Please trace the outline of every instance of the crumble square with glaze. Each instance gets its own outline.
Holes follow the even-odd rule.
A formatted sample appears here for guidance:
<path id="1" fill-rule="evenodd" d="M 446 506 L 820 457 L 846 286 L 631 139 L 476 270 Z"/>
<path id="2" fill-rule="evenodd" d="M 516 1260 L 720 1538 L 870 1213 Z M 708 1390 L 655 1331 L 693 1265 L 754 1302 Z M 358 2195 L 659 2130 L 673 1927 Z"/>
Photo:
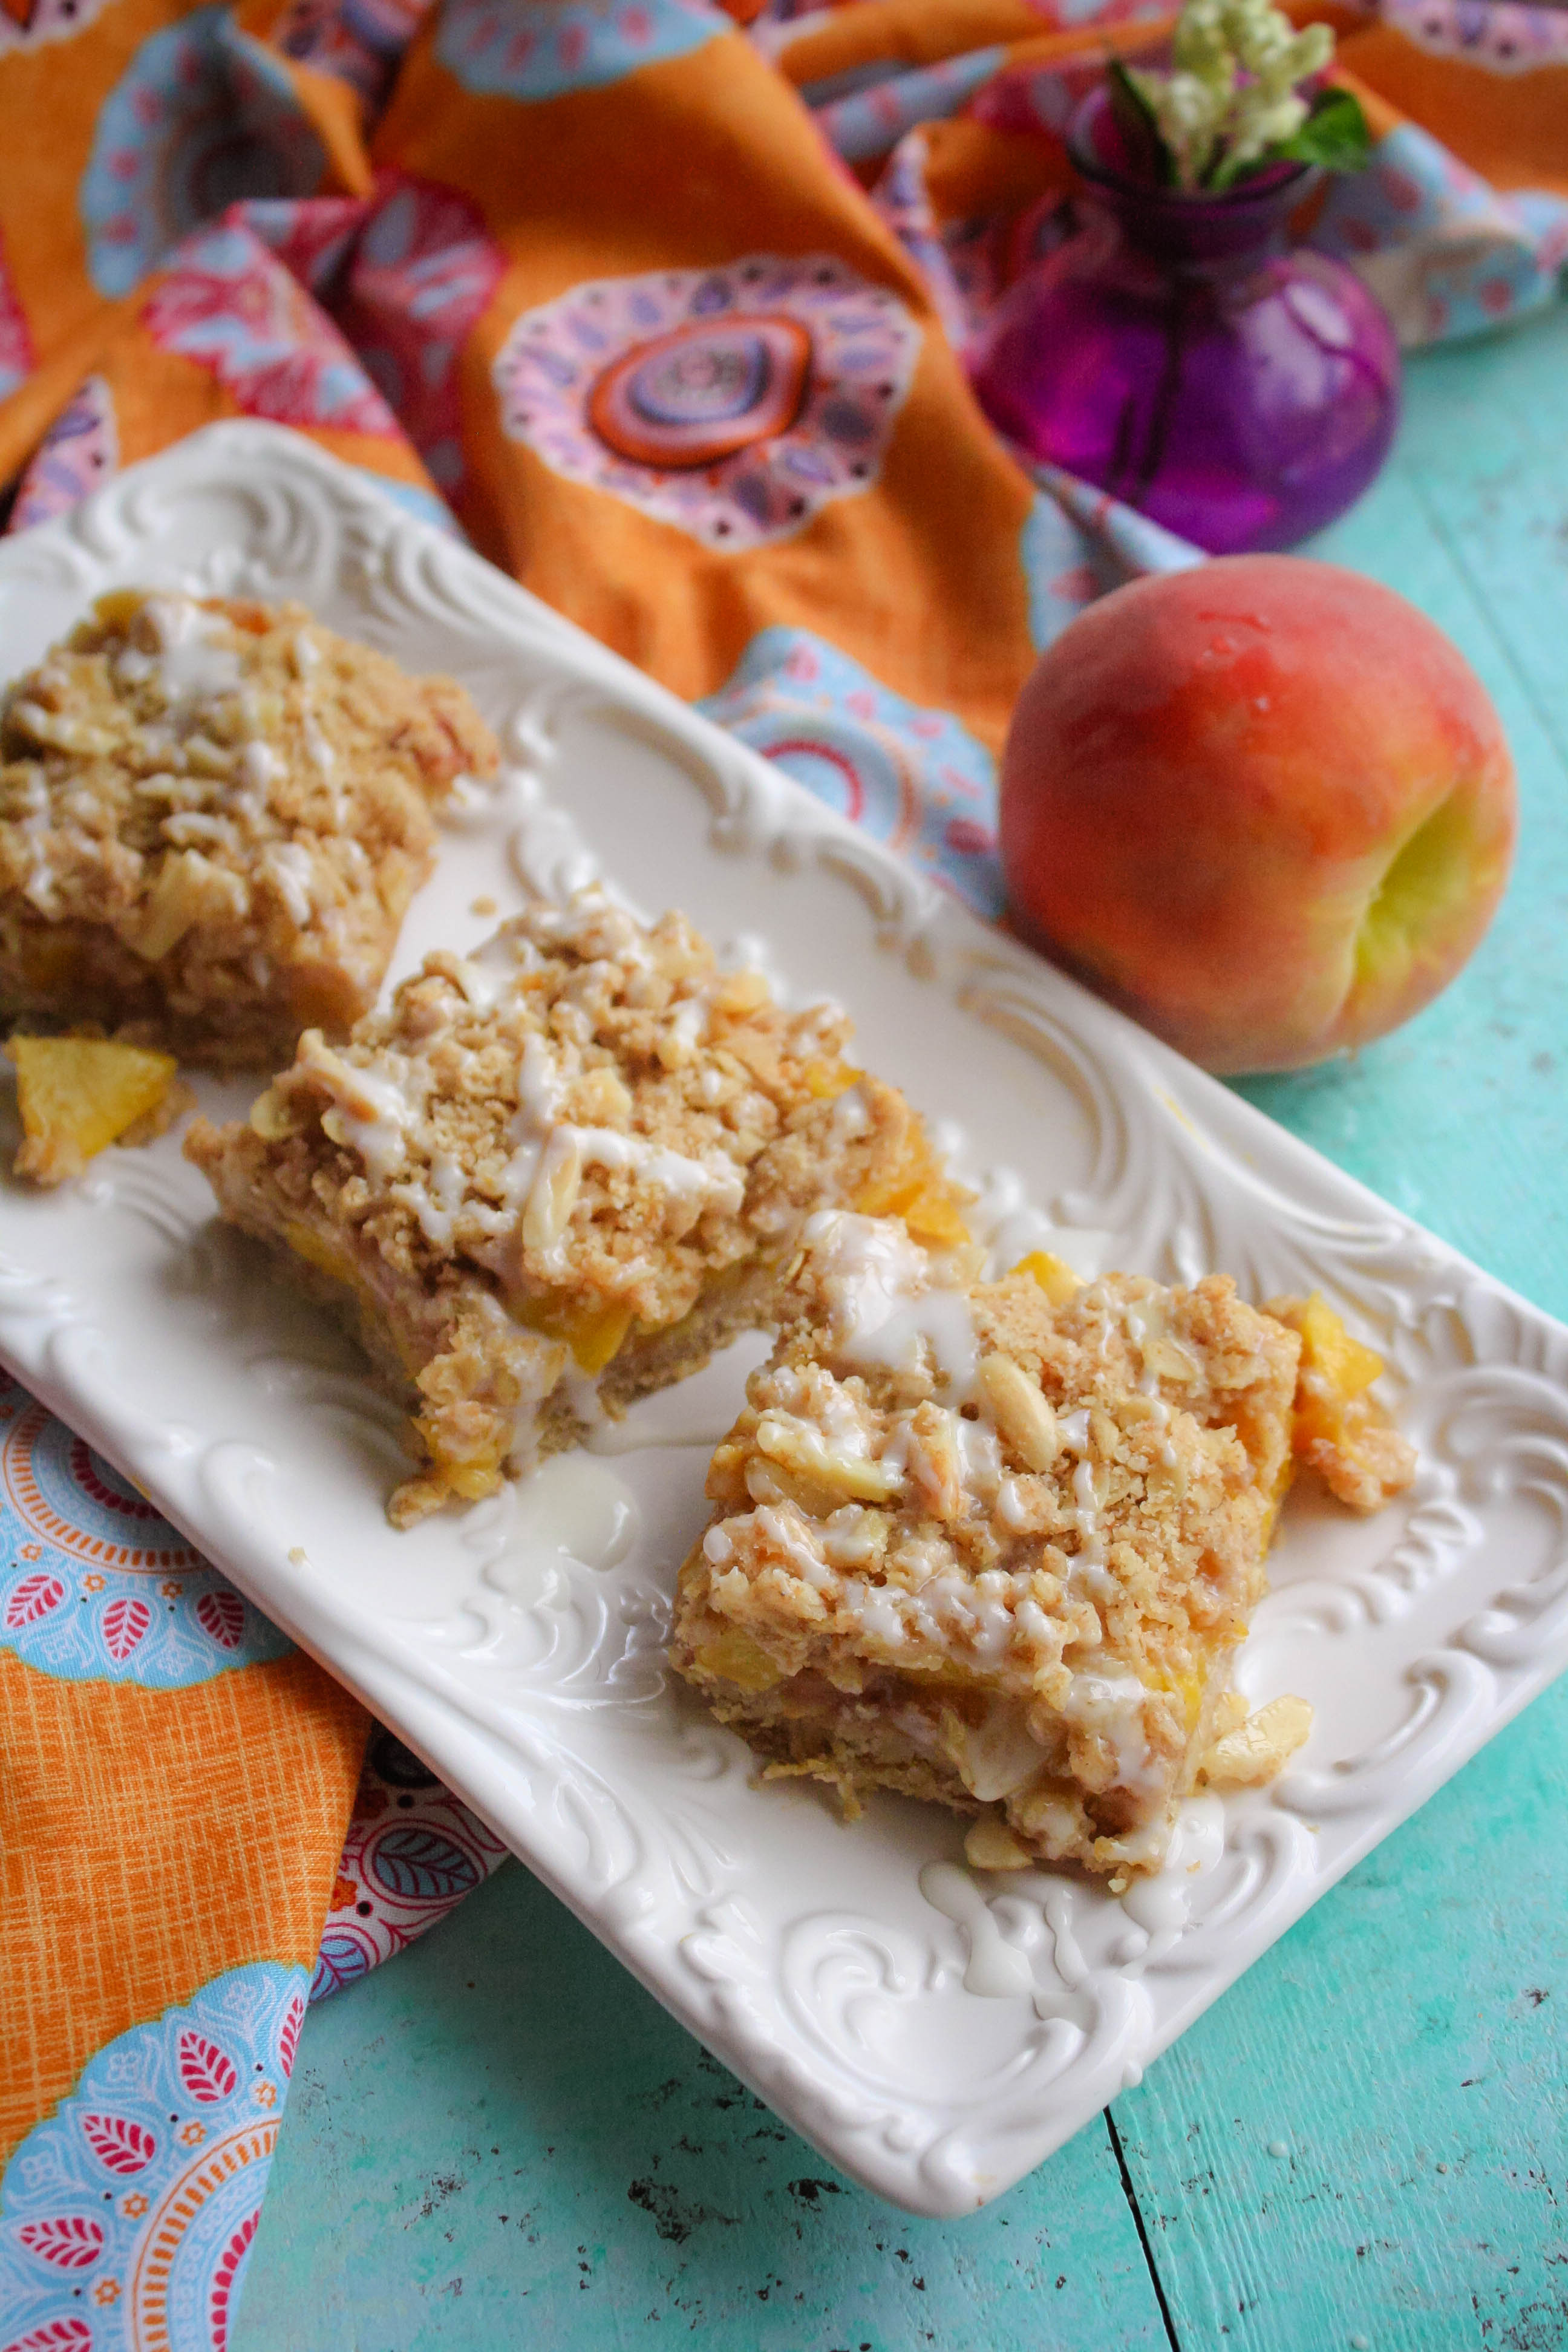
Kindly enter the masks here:
<path id="1" fill-rule="evenodd" d="M 493 773 L 498 747 L 461 688 L 449 679 L 409 677 L 384 655 L 333 635 L 300 607 L 126 589 L 112 593 L 0 702 L 0 1014 L 67 1025 L 91 1024 L 210 1066 L 277 1066 L 310 1025 L 342 1036 L 374 1003 L 407 905 L 435 863 L 434 811 L 461 772 Z"/>
<path id="2" fill-rule="evenodd" d="M 1265 1778 L 1306 1735 L 1310 1710 L 1282 1701 L 1251 1742 L 1236 1738 L 1247 1707 L 1230 1689 L 1230 1665 L 1265 1583 L 1264 1559 L 1290 1470 L 1301 1339 L 1279 1318 L 1245 1304 L 1224 1276 L 1181 1290 L 1119 1274 L 1085 1285 L 1043 1253 L 997 1283 L 973 1280 L 973 1252 L 931 1256 L 895 1223 L 828 1213 L 812 1220 L 791 1285 L 792 1313 L 771 1362 L 751 1377 L 747 1407 L 713 1456 L 707 1489 L 716 1513 L 680 1577 L 670 1657 L 717 1713 L 767 1759 L 767 1774 L 807 1774 L 836 1783 L 851 1811 L 870 1788 L 891 1788 L 973 1814 L 969 1859 L 990 1869 L 1069 1860 L 1103 1873 L 1158 1867 L 1181 1799 L 1215 1759 L 1215 1779 Z"/>
<path id="3" fill-rule="evenodd" d="M 963 1238 L 962 1199 L 938 1170 L 921 1123 L 900 1093 L 845 1060 L 848 1023 L 834 1005 L 786 1012 L 756 971 L 721 971 L 709 944 L 677 913 L 647 928 L 595 890 L 563 909 L 541 905 L 504 925 L 471 959 L 437 951 L 340 1051 L 312 1031 L 243 1123 L 194 1128 L 186 1151 L 210 1177 L 226 1217 L 281 1248 L 298 1276 L 346 1309 L 374 1360 L 416 1408 L 415 1433 L 426 1466 L 393 1496 L 393 1517 L 405 1525 L 452 1497 L 473 1499 L 635 1398 L 693 1370 L 740 1329 L 771 1322 L 779 1275 L 811 1213 L 837 1204 L 899 1213 L 932 1240 Z"/>

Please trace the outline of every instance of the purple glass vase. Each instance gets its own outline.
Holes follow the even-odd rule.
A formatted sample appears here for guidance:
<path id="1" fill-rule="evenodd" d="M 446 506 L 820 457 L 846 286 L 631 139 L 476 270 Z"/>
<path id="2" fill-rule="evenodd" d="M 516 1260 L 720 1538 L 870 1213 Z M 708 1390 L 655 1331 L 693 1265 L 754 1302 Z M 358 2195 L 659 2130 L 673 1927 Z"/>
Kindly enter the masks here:
<path id="1" fill-rule="evenodd" d="M 1316 175 L 1308 164 L 1280 163 L 1222 195 L 1180 194 L 1134 178 L 1103 87 L 1085 100 L 1069 129 L 1069 152 L 1086 187 L 1082 228 L 1007 292 L 971 362 L 975 392 L 992 422 L 1027 454 L 1096 485 L 1213 554 L 1288 548 L 1331 521 L 1368 487 L 1386 456 L 1397 420 L 1399 368 L 1396 341 L 1383 308 L 1349 267 L 1316 251 L 1287 248 L 1288 219 Z"/>

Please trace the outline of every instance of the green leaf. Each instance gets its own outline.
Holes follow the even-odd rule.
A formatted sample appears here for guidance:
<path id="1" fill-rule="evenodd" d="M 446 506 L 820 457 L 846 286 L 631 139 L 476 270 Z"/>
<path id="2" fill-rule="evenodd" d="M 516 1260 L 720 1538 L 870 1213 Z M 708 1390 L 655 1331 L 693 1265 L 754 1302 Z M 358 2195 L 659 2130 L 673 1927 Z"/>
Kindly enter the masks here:
<path id="1" fill-rule="evenodd" d="M 1224 158 L 1208 177 L 1207 186 L 1216 192 L 1237 185 L 1282 162 L 1300 162 L 1331 171 L 1352 172 L 1364 167 L 1371 153 L 1371 137 L 1360 102 L 1349 90 L 1329 85 L 1315 93 L 1308 117 L 1294 135 L 1269 147 L 1264 153 L 1233 168 Z"/>
<path id="2" fill-rule="evenodd" d="M 1161 185 L 1170 185 L 1175 177 L 1174 164 L 1151 107 L 1121 58 L 1110 58 L 1106 68 L 1112 118 L 1124 141 L 1129 175 L 1146 178 Z"/>
<path id="3" fill-rule="evenodd" d="M 1331 85 L 1317 91 L 1308 118 L 1291 140 L 1281 142 L 1273 152 L 1276 158 L 1312 163 L 1327 170 L 1352 171 L 1364 167 L 1371 153 L 1371 136 L 1363 110 L 1351 91 Z"/>

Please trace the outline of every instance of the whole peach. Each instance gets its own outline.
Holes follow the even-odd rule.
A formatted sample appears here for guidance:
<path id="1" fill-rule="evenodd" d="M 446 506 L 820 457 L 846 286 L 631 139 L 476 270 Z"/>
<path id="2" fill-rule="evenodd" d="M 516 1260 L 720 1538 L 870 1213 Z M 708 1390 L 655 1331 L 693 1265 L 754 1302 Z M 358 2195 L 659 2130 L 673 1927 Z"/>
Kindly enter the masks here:
<path id="1" fill-rule="evenodd" d="M 1121 587 L 1081 614 L 1042 656 L 1018 699 L 1006 748 L 1001 792 L 1001 846 L 1014 919 L 1024 936 L 1194 1059 L 1220 1073 L 1294 1068 L 1367 1043 L 1407 1019 L 1452 980 L 1482 938 L 1505 887 L 1518 821 L 1512 762 L 1498 713 L 1468 665 L 1441 630 L 1397 593 L 1356 573 L 1308 558 L 1258 554 L 1217 560 Z"/>

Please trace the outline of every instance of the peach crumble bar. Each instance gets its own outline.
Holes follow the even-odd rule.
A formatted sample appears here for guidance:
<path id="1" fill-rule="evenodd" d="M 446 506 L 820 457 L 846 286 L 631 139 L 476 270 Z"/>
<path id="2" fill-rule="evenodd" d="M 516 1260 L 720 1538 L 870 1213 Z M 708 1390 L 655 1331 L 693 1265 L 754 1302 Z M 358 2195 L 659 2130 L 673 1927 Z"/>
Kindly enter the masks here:
<path id="1" fill-rule="evenodd" d="M 739 1328 L 770 1321 L 778 1273 L 812 1211 L 846 1203 L 901 1214 L 934 1240 L 963 1236 L 961 1198 L 939 1173 L 921 1124 L 900 1095 L 846 1062 L 847 1021 L 835 1006 L 785 1012 L 755 971 L 720 971 L 708 943 L 677 913 L 647 929 L 597 891 L 510 920 L 470 959 L 438 951 L 338 1051 L 312 1031 L 243 1123 L 195 1127 L 185 1149 L 212 1181 L 225 1217 L 289 1253 L 296 1271 L 352 1313 L 368 1352 L 416 1406 L 416 1436 L 426 1466 L 394 1495 L 391 1516 L 406 1525 L 453 1496 L 472 1499 L 633 1399 L 694 1370 Z"/>
<path id="2" fill-rule="evenodd" d="M 434 810 L 461 772 L 493 772 L 498 747 L 460 688 L 447 678 L 409 678 L 385 656 L 332 635 L 300 607 L 127 589 L 100 597 L 89 618 L 0 699 L 0 1016 L 103 1027 L 213 1066 L 277 1065 L 310 1024 L 342 1035 L 374 1002 L 408 901 L 434 865 Z"/>
<path id="3" fill-rule="evenodd" d="M 1265 1580 L 1263 1561 L 1289 1472 L 1300 1338 L 1215 1276 L 1184 1290 L 1119 1274 L 1086 1285 L 1043 1252 L 998 1282 L 973 1280 L 973 1252 L 928 1253 L 895 1222 L 827 1213 L 808 1222 L 773 1359 L 750 1380 L 747 1405 L 710 1466 L 713 1520 L 681 1570 L 671 1649 L 674 1665 L 768 1761 L 767 1774 L 808 1774 L 837 1784 L 850 1811 L 870 1787 L 892 1788 L 976 1815 L 967 1852 L 982 1868 L 1070 1860 L 1100 1872 L 1158 1866 L 1177 1803 L 1205 1770 L 1232 1780 L 1266 1778 L 1306 1735 L 1310 1710 L 1284 1699 L 1252 1718 L 1230 1687 L 1230 1666 Z"/>

